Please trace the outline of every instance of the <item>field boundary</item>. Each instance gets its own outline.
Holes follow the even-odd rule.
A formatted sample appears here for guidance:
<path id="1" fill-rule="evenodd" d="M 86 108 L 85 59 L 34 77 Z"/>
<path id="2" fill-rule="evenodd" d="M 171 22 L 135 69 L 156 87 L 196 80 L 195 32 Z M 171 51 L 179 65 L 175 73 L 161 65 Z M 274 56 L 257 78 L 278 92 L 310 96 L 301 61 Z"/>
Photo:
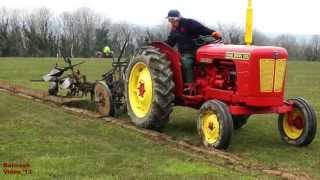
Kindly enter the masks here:
<path id="1" fill-rule="evenodd" d="M 212 157 L 216 157 L 224 161 L 226 165 L 231 166 L 239 170 L 248 170 L 257 171 L 269 175 L 280 177 L 286 179 L 310 179 L 312 178 L 303 172 L 293 172 L 288 169 L 281 168 L 277 167 L 271 167 L 264 165 L 260 163 L 254 163 L 246 162 L 246 160 L 234 154 L 227 152 L 219 150 L 213 149 L 209 149 L 202 146 L 195 145 L 189 142 L 181 140 L 177 140 L 173 137 L 166 134 L 150 130 L 138 128 L 126 120 L 113 118 L 114 117 L 100 117 L 100 115 L 95 112 L 84 109 L 76 108 L 65 105 L 67 103 L 76 100 L 70 98 L 66 99 L 62 97 L 57 97 L 49 96 L 48 93 L 41 90 L 36 90 L 32 89 L 19 85 L 14 84 L 6 81 L 0 80 L 0 91 L 11 95 L 23 97 L 28 99 L 42 102 L 50 105 L 54 105 L 57 107 L 61 107 L 65 111 L 77 115 L 85 116 L 91 118 L 102 120 L 106 122 L 114 124 L 120 127 L 132 130 L 142 134 L 153 142 L 157 144 L 161 144 L 165 143 L 174 147 L 180 149 L 202 156 L 205 160 L 209 161 L 213 159 Z"/>

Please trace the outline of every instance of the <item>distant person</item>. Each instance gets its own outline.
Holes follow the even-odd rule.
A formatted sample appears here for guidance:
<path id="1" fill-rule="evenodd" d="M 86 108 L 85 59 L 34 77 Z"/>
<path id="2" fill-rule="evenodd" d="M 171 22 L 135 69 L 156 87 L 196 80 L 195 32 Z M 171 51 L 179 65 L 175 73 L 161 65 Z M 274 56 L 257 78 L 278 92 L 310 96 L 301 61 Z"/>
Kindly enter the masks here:
<path id="1" fill-rule="evenodd" d="M 221 34 L 218 32 L 207 27 L 206 27 L 197 21 L 192 19 L 183 18 L 178 10 L 170 10 L 168 13 L 167 18 L 171 25 L 171 31 L 166 42 L 168 44 L 173 47 L 177 44 L 179 52 L 181 53 L 182 58 L 182 62 L 184 77 L 184 83 L 193 83 L 193 67 L 195 56 L 196 47 L 194 39 L 199 38 L 200 35 L 204 36 L 211 35 L 216 39 L 221 39 Z"/>
<path id="2" fill-rule="evenodd" d="M 104 56 L 108 58 L 114 57 L 113 56 L 113 52 L 109 46 L 105 46 L 103 49 Z"/>

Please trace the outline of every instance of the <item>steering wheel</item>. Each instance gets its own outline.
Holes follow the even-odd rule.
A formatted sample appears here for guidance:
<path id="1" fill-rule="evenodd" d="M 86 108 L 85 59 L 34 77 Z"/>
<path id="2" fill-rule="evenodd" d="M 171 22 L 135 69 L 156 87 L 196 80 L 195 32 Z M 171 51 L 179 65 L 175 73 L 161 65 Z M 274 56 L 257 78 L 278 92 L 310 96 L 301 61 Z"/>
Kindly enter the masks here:
<path id="1" fill-rule="evenodd" d="M 202 36 L 201 34 L 199 37 L 193 40 L 195 43 L 195 45 L 199 47 L 202 46 L 209 44 L 218 44 L 223 43 L 223 42 L 222 38 L 216 39 L 210 35 Z"/>

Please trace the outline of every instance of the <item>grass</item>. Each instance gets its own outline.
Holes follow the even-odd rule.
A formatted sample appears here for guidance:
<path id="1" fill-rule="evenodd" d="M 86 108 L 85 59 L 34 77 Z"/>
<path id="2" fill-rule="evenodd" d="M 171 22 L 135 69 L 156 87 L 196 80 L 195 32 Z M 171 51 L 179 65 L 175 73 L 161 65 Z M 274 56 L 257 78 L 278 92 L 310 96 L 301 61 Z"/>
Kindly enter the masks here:
<path id="1" fill-rule="evenodd" d="M 251 162 L 256 162 L 263 163 L 267 165 L 280 167 L 289 168 L 293 171 L 303 171 L 310 175 L 316 179 L 320 179 L 320 137 L 318 132 L 313 143 L 306 147 L 300 148 L 290 146 L 283 143 L 280 139 L 277 127 L 277 115 L 255 115 L 249 118 L 248 124 L 242 129 L 235 131 L 231 145 L 227 151 L 234 153 Z M 316 112 L 318 117 L 320 117 L 320 70 L 320 63 L 315 62 L 293 61 L 288 63 L 288 73 L 286 89 L 286 94 L 287 98 L 291 98 L 299 96 L 303 97 L 309 101 L 313 106 Z M 47 86 L 39 86 L 29 83 L 28 79 L 47 72 L 49 67 L 55 61 L 50 61 L 26 59 L 17 60 L 13 59 L 2 59 L 0 62 L 0 79 L 10 80 L 18 83 L 22 83 L 28 86 L 36 88 L 46 88 Z M 195 120 L 197 117 L 197 110 L 184 107 L 176 107 L 172 115 L 170 121 L 163 132 L 181 139 L 188 140 L 194 143 L 199 143 L 199 138 L 196 131 Z M 88 60 L 86 65 L 82 65 L 83 72 L 88 74 L 89 79 L 99 79 L 99 77 L 106 69 L 110 67 L 110 62 L 95 60 Z"/>
<path id="2" fill-rule="evenodd" d="M 207 179 L 218 178 L 224 179 L 229 178 L 234 179 L 240 177 L 247 179 L 262 178 L 268 177 L 255 172 L 238 172 L 226 167 L 211 163 L 192 157 L 189 153 L 176 150 L 167 145 L 158 145 L 151 142 L 140 134 L 133 131 L 121 128 L 98 120 L 81 117 L 66 113 L 58 108 L 1 93 L 0 94 L 0 144 L 0 163 L 10 162 L 19 163 L 29 163 L 33 174 L 10 175 L 2 173 L 5 168 L 1 167 L 0 179 L 76 179 L 113 179 L 117 178 L 128 179 L 161 179 L 174 179 L 187 177 L 196 179 L 201 178 Z"/>
<path id="3" fill-rule="evenodd" d="M 59 66 L 64 66 L 64 62 L 63 59 L 49 58 L 0 58 L 0 80 L 6 80 L 11 81 L 15 83 L 21 84 L 36 89 L 48 89 L 48 83 L 40 82 L 32 82 L 29 80 L 36 79 L 41 79 L 43 75 L 47 74 L 54 66 L 57 62 Z M 82 61 L 85 61 L 85 63 L 79 66 L 75 67 L 75 69 L 80 69 L 81 73 L 87 76 L 88 81 L 93 81 L 101 79 L 101 75 L 111 68 L 111 59 L 85 59 L 77 58 L 72 61 L 73 65 Z"/>
<path id="4" fill-rule="evenodd" d="M 287 145 L 281 141 L 278 131 L 277 122 L 278 115 L 253 115 L 249 120 L 247 125 L 243 128 L 234 132 L 234 134 L 231 145 L 227 150 L 253 162 L 261 162 L 273 166 L 288 168 L 299 171 L 303 171 L 309 174 L 316 179 L 320 179 L 320 136 L 319 134 L 320 130 L 318 124 L 317 134 L 312 144 L 306 147 L 299 148 Z M 293 61 L 295 62 L 289 62 L 286 90 L 286 98 L 292 98 L 300 96 L 308 100 L 312 105 L 316 112 L 319 123 L 320 115 L 320 63 L 316 63 Z M 199 139 L 194 121 L 197 117 L 197 111 L 189 108 L 181 107 L 177 107 L 174 112 L 168 125 L 164 132 L 171 135 L 197 143 L 199 142 Z"/>

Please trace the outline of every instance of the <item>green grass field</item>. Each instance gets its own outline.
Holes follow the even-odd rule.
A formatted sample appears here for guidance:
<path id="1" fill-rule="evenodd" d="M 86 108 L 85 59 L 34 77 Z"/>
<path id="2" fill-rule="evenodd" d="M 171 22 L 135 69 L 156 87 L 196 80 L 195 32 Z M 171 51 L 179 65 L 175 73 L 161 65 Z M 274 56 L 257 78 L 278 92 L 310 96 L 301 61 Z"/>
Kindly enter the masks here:
<path id="1" fill-rule="evenodd" d="M 249 118 L 248 124 L 242 129 L 235 131 L 231 145 L 227 151 L 236 154 L 250 162 L 258 162 L 270 166 L 288 168 L 295 172 L 304 172 L 316 179 L 320 179 L 320 137 L 318 133 L 312 144 L 306 147 L 298 148 L 284 144 L 280 139 L 277 127 L 277 115 L 256 115 Z M 299 96 L 303 97 L 311 103 L 316 111 L 318 118 L 320 115 L 320 89 L 320 63 L 301 62 L 293 61 L 288 64 L 288 73 L 286 91 L 287 98 Z M 56 60 L 45 60 L 41 59 L 33 60 L 32 58 L 24 59 L 6 58 L 8 59 L 0 59 L 0 79 L 10 81 L 30 87 L 41 89 L 46 89 L 48 85 L 39 83 L 31 83 L 28 79 L 35 79 L 46 73 L 50 69 Z M 195 120 L 197 116 L 197 111 L 193 109 L 182 107 L 176 107 L 167 126 L 164 130 L 164 132 L 177 138 L 190 141 L 194 143 L 199 143 L 199 138 L 196 132 Z M 110 61 L 92 60 L 87 60 L 86 64 L 81 66 L 82 72 L 88 75 L 89 80 L 93 80 L 100 79 L 100 75 L 110 68 Z M 151 167 L 153 174 L 160 174 L 153 168 L 161 168 L 161 162 Z M 29 111 L 37 114 L 38 110 L 30 109 Z M 124 134 L 133 134 L 124 130 L 120 130 Z M 141 139 L 141 143 L 149 143 L 145 139 Z M 101 133 L 99 137 L 104 138 L 105 134 Z M 110 146 L 119 146 L 108 142 Z M 149 145 L 156 148 L 161 148 L 155 145 Z M 204 170 L 198 174 L 206 174 Z M 85 139 L 86 133 L 81 134 Z M 61 177 L 67 174 L 61 173 Z M 9 107 L 3 107 L 1 109 L 5 109 Z M 1 116 L 2 121 L 6 121 Z M 126 159 L 131 160 L 131 156 Z M 30 130 L 31 135 L 34 132 Z M 74 171 L 72 175 L 77 174 Z M 13 145 L 18 143 L 12 142 Z M 64 130 L 68 132 L 68 128 Z M 72 141 L 72 137 L 68 140 Z"/>
<path id="2" fill-rule="evenodd" d="M 0 140 L 1 144 L 0 153 L 0 158 L 1 164 L 6 162 L 23 163 L 30 163 L 32 174 L 10 175 L 2 173 L 5 168 L 1 167 L 0 178 L 37 179 L 109 179 L 120 178 L 125 179 L 158 178 L 163 177 L 174 178 L 179 177 L 210 178 L 235 178 L 241 176 L 247 179 L 251 179 L 255 177 L 267 177 L 256 172 L 238 172 L 226 167 L 216 164 L 205 162 L 191 156 L 187 153 L 176 150 L 169 146 L 165 145 L 156 145 L 139 133 L 110 124 L 94 119 L 85 118 L 66 113 L 59 108 L 0 93 Z"/>
<path id="3" fill-rule="evenodd" d="M 15 83 L 21 84 L 36 89 L 47 89 L 48 84 L 39 82 L 37 83 L 29 81 L 35 79 L 41 79 L 41 77 L 49 72 L 57 62 L 59 66 L 64 66 L 64 62 L 63 59 L 49 58 L 0 58 L 0 80 L 6 80 L 11 81 Z M 111 60 L 87 59 L 74 59 L 72 62 L 73 64 L 85 61 L 85 63 L 81 65 L 76 67 L 76 69 L 80 69 L 81 73 L 85 74 L 89 81 L 93 81 L 101 79 L 101 75 L 111 68 Z"/>

